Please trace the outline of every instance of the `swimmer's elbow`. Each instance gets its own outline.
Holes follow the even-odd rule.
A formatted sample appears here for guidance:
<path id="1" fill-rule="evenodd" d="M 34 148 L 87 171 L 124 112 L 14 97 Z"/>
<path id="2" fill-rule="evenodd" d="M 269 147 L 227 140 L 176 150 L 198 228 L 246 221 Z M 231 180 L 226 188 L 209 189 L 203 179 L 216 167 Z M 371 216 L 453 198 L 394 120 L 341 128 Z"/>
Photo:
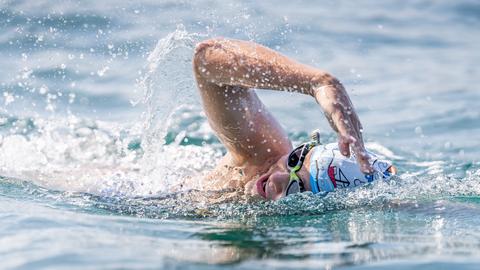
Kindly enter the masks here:
<path id="1" fill-rule="evenodd" d="M 204 76 L 207 72 L 211 72 L 213 68 L 214 68 L 221 64 L 223 60 L 218 52 L 222 47 L 222 43 L 227 39 L 219 37 L 205 40 L 201 42 L 196 45 L 194 54 L 193 59 L 193 66 L 195 73 L 199 74 Z"/>
<path id="2" fill-rule="evenodd" d="M 223 40 L 225 40 L 224 38 L 218 37 L 217 38 L 213 38 L 202 41 L 197 44 L 195 48 L 195 56 L 200 55 L 205 52 L 205 50 L 213 48 L 220 45 Z"/>
<path id="3" fill-rule="evenodd" d="M 221 47 L 223 42 L 225 42 L 226 39 L 222 37 L 215 37 L 217 38 L 213 38 L 202 41 L 197 44 L 195 48 L 195 56 L 200 55 L 206 51 L 206 50 Z"/>

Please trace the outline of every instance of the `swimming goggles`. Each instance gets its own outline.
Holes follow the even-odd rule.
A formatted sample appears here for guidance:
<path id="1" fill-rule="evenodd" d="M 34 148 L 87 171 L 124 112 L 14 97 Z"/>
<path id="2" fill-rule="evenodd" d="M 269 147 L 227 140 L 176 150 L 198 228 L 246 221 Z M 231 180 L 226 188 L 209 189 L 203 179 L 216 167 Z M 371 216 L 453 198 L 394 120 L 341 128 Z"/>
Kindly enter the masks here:
<path id="1" fill-rule="evenodd" d="M 313 141 L 311 142 L 305 143 L 299 146 L 292 151 L 289 155 L 287 161 L 287 167 L 290 173 L 290 179 L 285 192 L 285 196 L 287 196 L 295 193 L 302 192 L 306 191 L 303 181 L 298 177 L 297 172 L 301 169 L 306 156 L 311 149 L 319 143 Z"/>

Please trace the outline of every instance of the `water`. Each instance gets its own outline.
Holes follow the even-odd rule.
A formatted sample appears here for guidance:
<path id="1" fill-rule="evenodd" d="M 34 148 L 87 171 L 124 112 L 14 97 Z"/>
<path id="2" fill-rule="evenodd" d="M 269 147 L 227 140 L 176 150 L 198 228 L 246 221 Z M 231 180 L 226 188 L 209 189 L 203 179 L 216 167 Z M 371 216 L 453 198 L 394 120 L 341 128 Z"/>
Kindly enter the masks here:
<path id="1" fill-rule="evenodd" d="M 278 1 L 274 2 L 196 1 L 6 1 L 0 2 L 0 241 L 0 269 L 208 269 L 321 268 L 384 269 L 478 269 L 480 265 L 480 141 L 479 78 L 480 6 L 477 1 L 373 1 Z M 302 193 L 277 202 L 248 202 L 226 190 L 222 192 L 205 191 L 199 179 L 226 152 L 206 123 L 193 82 L 190 61 L 196 41 L 215 36 L 225 36 L 256 41 L 302 61 L 330 71 L 343 81 L 363 122 L 368 148 L 396 162 L 401 173 L 394 181 L 330 194 L 323 198 Z M 317 105 L 309 97 L 258 90 L 262 99 L 288 130 L 292 141 L 301 142 L 314 127 L 320 127 L 324 142 L 336 140 Z M 180 180 L 190 178 L 188 187 Z"/>

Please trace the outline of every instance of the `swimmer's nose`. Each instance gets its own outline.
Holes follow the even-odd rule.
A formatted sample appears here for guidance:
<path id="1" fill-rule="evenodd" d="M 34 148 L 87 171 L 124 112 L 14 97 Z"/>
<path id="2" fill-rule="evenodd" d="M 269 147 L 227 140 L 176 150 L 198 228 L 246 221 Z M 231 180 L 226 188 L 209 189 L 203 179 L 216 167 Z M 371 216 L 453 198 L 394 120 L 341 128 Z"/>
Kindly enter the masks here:
<path id="1" fill-rule="evenodd" d="M 269 180 L 269 190 L 271 193 L 270 197 L 275 200 L 280 198 L 283 197 L 284 191 L 289 181 L 289 174 L 286 172 L 275 172 L 270 176 Z"/>

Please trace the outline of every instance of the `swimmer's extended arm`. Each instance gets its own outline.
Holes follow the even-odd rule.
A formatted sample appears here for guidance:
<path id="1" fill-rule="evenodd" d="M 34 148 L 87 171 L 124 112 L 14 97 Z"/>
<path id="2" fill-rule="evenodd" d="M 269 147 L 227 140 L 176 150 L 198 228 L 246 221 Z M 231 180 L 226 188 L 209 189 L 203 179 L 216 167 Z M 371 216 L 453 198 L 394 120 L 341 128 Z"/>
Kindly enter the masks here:
<path id="1" fill-rule="evenodd" d="M 263 46 L 250 42 L 220 38 L 203 41 L 197 45 L 194 58 L 194 71 L 207 116 L 211 125 L 232 155 L 236 164 L 240 166 L 247 164 L 258 165 L 264 163 L 269 159 L 277 159 L 288 152 L 292 148 L 285 133 L 276 120 L 266 109 L 255 93 L 249 89 L 254 88 L 296 92 L 309 95 L 315 98 L 322 108 L 333 129 L 338 133 L 340 150 L 346 155 L 350 155 L 350 145 L 356 154 L 363 171 L 370 171 L 370 166 L 366 156 L 361 132 L 362 128 L 351 102 L 343 86 L 336 78 L 324 71 L 304 65 Z"/>

